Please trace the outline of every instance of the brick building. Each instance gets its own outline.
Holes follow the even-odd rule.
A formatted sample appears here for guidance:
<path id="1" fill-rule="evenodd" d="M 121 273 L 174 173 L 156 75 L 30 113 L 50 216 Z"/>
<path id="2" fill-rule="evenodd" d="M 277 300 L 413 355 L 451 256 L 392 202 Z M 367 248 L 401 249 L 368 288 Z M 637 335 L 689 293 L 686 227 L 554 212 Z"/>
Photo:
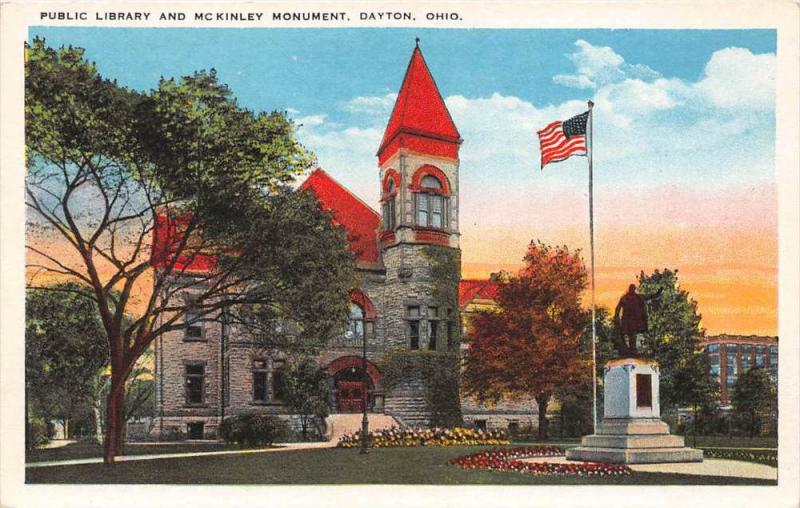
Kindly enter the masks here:
<path id="1" fill-rule="evenodd" d="M 484 403 L 473 398 L 462 394 L 461 407 L 463 419 L 465 424 L 484 429 L 507 429 L 513 432 L 518 430 L 529 429 L 538 426 L 538 407 L 534 398 L 529 396 L 508 400 L 502 400 L 492 403 Z M 465 279 L 460 282 L 459 289 L 459 307 L 461 311 L 462 327 L 468 332 L 472 316 L 481 311 L 491 310 L 497 307 L 497 284 L 490 279 Z M 554 410 L 560 405 L 556 399 L 550 407 Z M 463 354 L 468 347 L 466 343 L 461 343 L 461 350 Z"/>
<path id="2" fill-rule="evenodd" d="M 381 213 L 374 211 L 320 168 L 313 172 L 300 188 L 315 193 L 324 208 L 331 211 L 335 221 L 347 230 L 351 249 L 356 255 L 357 287 L 350 292 L 350 323 L 343 335 L 332 338 L 318 359 L 332 378 L 331 397 L 335 413 L 361 411 L 365 403 L 373 412 L 383 412 L 408 425 L 426 425 L 429 418 L 421 383 L 409 381 L 385 390 L 377 362 L 387 351 L 400 349 L 457 352 L 460 346 L 459 280 L 437 276 L 432 266 L 446 262 L 460 271 L 459 224 L 459 149 L 462 141 L 418 46 L 413 53 L 377 155 L 378 159 Z M 224 416 L 255 410 L 286 415 L 278 383 L 286 360 L 279 351 L 266 350 L 244 339 L 235 329 L 213 322 L 193 324 L 156 340 L 156 405 L 158 413 L 152 432 L 166 436 L 185 433 L 191 438 L 213 437 Z M 367 338 L 367 382 L 365 387 L 361 358 L 362 339 Z"/>
<path id="3" fill-rule="evenodd" d="M 760 367 L 769 369 L 771 379 L 776 383 L 778 374 L 778 337 L 764 336 L 749 336 L 722 334 L 714 336 L 706 336 L 702 342 L 704 349 L 709 356 L 711 373 L 714 377 L 719 379 L 720 387 L 720 401 L 724 406 L 730 404 L 732 392 L 739 375 L 752 367 Z"/>

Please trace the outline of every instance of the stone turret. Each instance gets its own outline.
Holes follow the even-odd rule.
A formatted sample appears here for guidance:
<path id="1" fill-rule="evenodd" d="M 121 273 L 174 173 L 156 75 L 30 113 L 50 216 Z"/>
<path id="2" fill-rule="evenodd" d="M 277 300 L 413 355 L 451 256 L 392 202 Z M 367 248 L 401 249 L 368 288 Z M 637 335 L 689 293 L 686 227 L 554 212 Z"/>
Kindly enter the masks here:
<path id="1" fill-rule="evenodd" d="M 380 169 L 381 207 L 380 247 L 386 271 L 385 296 L 387 303 L 385 319 L 387 345 L 392 348 L 457 352 L 460 335 L 457 298 L 460 269 L 459 226 L 458 216 L 459 162 L 458 154 L 462 140 L 418 46 L 413 52 L 377 155 Z M 424 424 L 427 417 L 423 408 L 421 381 L 416 379 L 396 388 L 387 398 L 387 408 L 409 424 Z"/>

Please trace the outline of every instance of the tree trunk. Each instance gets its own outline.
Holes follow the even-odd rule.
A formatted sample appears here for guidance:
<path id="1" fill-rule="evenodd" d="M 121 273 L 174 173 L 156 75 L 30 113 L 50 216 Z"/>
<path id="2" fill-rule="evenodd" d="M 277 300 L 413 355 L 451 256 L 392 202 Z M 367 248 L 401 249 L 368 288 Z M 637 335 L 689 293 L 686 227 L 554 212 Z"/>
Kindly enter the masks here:
<path id="1" fill-rule="evenodd" d="M 103 432 L 101 412 L 101 405 L 100 401 L 95 401 L 93 404 L 93 409 L 95 424 L 95 436 L 98 443 L 102 444 L 104 441 L 103 436 Z"/>
<path id="2" fill-rule="evenodd" d="M 538 410 L 538 440 L 547 440 L 547 428 L 548 424 L 547 419 L 547 409 L 550 396 L 549 394 L 540 394 L 535 397 L 537 402 Z"/>
<path id="3" fill-rule="evenodd" d="M 123 453 L 124 403 L 125 392 L 124 389 L 124 379 L 119 379 L 119 376 L 112 373 L 111 386 L 107 397 L 106 406 L 106 424 L 104 446 L 104 463 L 114 463 L 116 456 Z"/>

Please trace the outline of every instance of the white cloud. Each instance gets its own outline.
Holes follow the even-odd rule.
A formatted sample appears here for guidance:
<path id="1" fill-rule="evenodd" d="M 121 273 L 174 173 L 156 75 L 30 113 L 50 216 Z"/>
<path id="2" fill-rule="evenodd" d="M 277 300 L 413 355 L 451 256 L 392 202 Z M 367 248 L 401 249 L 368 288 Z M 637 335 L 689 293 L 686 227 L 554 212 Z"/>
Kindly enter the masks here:
<path id="1" fill-rule="evenodd" d="M 397 98 L 398 93 L 389 93 L 382 96 L 362 96 L 356 97 L 342 104 L 341 109 L 348 113 L 376 115 L 384 116 L 388 117 Z"/>
<path id="2" fill-rule="evenodd" d="M 696 85 L 696 89 L 715 106 L 726 108 L 772 110 L 774 106 L 775 94 L 775 54 L 754 55 L 749 50 L 741 48 L 727 48 L 714 53 L 706 66 L 703 79 Z"/>
<path id="3" fill-rule="evenodd" d="M 324 124 L 327 117 L 327 115 L 323 114 L 318 114 L 316 115 L 311 115 L 300 117 L 295 120 L 296 124 L 297 124 L 303 127 L 313 127 L 318 126 Z"/>
<path id="4" fill-rule="evenodd" d="M 596 88 L 596 84 L 585 75 L 569 75 L 559 74 L 552 78 L 555 83 L 569 87 L 583 89 Z"/>
<path id="5" fill-rule="evenodd" d="M 577 50 L 567 56 L 573 63 L 576 69 L 576 74 L 560 74 L 553 77 L 554 82 L 565 86 L 584 89 L 595 88 L 607 84 L 619 82 L 628 78 L 637 79 L 657 79 L 660 74 L 644 64 L 627 64 L 622 56 L 616 53 L 612 48 L 605 46 L 595 46 L 582 39 L 575 42 Z"/>

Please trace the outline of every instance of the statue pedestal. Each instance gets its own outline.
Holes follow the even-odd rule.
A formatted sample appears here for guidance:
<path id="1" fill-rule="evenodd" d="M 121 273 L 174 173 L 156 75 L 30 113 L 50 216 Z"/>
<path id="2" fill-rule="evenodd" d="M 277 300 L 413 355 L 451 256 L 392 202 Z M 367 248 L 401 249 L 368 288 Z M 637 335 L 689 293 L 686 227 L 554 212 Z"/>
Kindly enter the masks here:
<path id="1" fill-rule="evenodd" d="M 580 446 L 566 452 L 567 459 L 573 460 L 628 464 L 682 462 L 702 462 L 703 451 L 684 447 L 684 437 L 671 435 L 667 424 L 660 420 L 659 389 L 659 373 L 657 365 L 651 360 L 626 358 L 609 361 L 605 366 L 604 383 L 604 416 L 594 435 L 584 436 Z"/>

